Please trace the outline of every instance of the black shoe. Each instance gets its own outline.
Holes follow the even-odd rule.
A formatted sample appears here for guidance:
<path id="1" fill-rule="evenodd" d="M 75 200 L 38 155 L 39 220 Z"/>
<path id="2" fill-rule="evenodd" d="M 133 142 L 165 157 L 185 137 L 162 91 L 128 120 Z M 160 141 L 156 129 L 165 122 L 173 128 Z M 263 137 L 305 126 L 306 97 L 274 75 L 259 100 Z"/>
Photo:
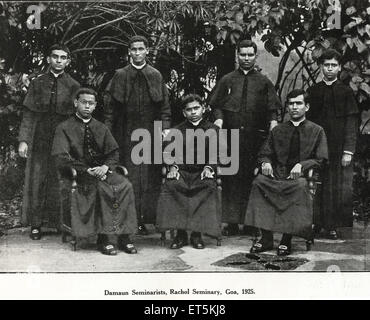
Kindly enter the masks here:
<path id="1" fill-rule="evenodd" d="M 338 239 L 338 235 L 336 231 L 337 230 L 330 230 L 328 233 L 327 237 L 329 238 L 327 239 L 336 240 Z"/>
<path id="2" fill-rule="evenodd" d="M 129 254 L 135 254 L 137 253 L 137 249 L 136 248 L 130 239 L 127 235 L 122 235 L 124 236 L 120 236 L 118 240 L 118 248 L 123 251 Z"/>
<path id="3" fill-rule="evenodd" d="M 222 231 L 222 235 L 226 236 L 230 236 L 239 235 L 239 228 L 238 224 L 232 223 L 233 224 L 228 224 Z"/>
<path id="4" fill-rule="evenodd" d="M 277 255 L 280 256 L 286 256 L 290 254 L 291 252 L 291 245 L 280 244 L 277 249 Z"/>
<path id="5" fill-rule="evenodd" d="M 109 243 L 104 243 L 106 244 L 100 244 L 99 246 L 99 250 L 100 250 L 102 254 L 109 255 L 117 255 L 117 251 L 114 245 Z"/>
<path id="6" fill-rule="evenodd" d="M 191 237 L 190 241 L 193 247 L 193 248 L 198 249 L 204 249 L 205 247 L 205 245 L 201 237 L 202 236 L 197 236 L 195 237 Z"/>
<path id="7" fill-rule="evenodd" d="M 260 241 L 256 241 L 258 242 L 254 243 L 250 250 L 250 253 L 259 253 L 271 250 L 273 249 L 273 244 L 271 243 L 265 243 Z"/>
<path id="8" fill-rule="evenodd" d="M 37 227 L 32 227 L 31 229 L 30 238 L 33 240 L 40 240 L 41 238 L 41 229 Z"/>
<path id="9" fill-rule="evenodd" d="M 138 225 L 138 233 L 136 234 L 141 235 L 148 235 L 149 233 L 145 225 L 145 224 L 142 223 Z"/>
<path id="10" fill-rule="evenodd" d="M 182 237 L 180 237 L 176 236 L 170 246 L 170 249 L 179 249 L 183 247 L 184 246 L 188 245 L 188 240 Z"/>

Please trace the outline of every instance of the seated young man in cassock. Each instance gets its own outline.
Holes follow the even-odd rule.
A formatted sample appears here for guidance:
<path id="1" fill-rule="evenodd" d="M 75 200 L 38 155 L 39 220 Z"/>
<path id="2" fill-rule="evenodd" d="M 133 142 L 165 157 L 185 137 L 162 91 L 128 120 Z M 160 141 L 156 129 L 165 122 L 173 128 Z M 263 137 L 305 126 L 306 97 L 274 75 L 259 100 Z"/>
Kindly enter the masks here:
<path id="1" fill-rule="evenodd" d="M 305 119 L 305 115 L 309 108 L 305 91 L 297 88 L 287 95 L 287 103 L 290 120 L 277 126 L 271 131 L 267 140 L 259 153 L 258 162 L 261 166 L 261 174 L 255 178 L 252 188 L 246 213 L 245 224 L 261 228 L 262 238 L 252 246 L 250 252 L 257 253 L 273 249 L 273 231 L 283 233 L 281 241 L 277 251 L 277 255 L 288 255 L 291 251 L 291 243 L 292 235 L 296 235 L 310 240 L 312 236 L 312 222 L 313 216 L 312 199 L 308 189 L 308 181 L 303 177 L 309 169 L 321 166 L 328 158 L 327 142 L 323 128 Z"/>
<path id="2" fill-rule="evenodd" d="M 205 245 L 202 238 L 202 233 L 217 237 L 221 235 L 221 220 L 215 173 L 217 169 L 218 127 L 202 117 L 206 110 L 202 103 L 201 97 L 195 94 L 188 94 L 182 100 L 183 115 L 187 119 L 170 131 L 170 135 L 177 129 L 183 139 L 175 139 L 172 143 L 177 143 L 176 151 L 183 150 L 182 161 L 176 161 L 170 165 L 166 181 L 162 187 L 157 208 L 157 225 L 159 230 L 164 231 L 168 229 L 177 229 L 177 234 L 169 248 L 178 249 L 188 244 L 188 238 L 187 229 L 191 232 L 190 240 L 193 247 L 197 249 L 203 249 Z M 204 138 L 204 146 L 194 136 L 195 129 Z M 204 158 L 200 161 L 197 156 L 204 152 Z M 209 153 L 211 146 L 216 146 L 213 150 L 214 154 Z M 193 147 L 189 147 L 189 143 L 194 142 Z M 167 153 L 165 148 L 164 155 Z"/>
<path id="3" fill-rule="evenodd" d="M 137 222 L 133 189 L 128 179 L 115 171 L 119 160 L 118 146 L 112 135 L 106 126 L 92 117 L 92 113 L 96 106 L 97 93 L 93 90 L 88 88 L 82 88 L 77 91 L 74 102 L 76 113 L 57 127 L 54 139 L 52 153 L 55 157 L 58 169 L 62 171 L 72 167 L 76 169 L 78 186 L 76 191 L 73 195 L 72 208 L 73 213 L 71 220 L 73 234 L 77 237 L 87 237 L 98 234 L 98 246 L 103 254 L 116 255 L 117 251 L 115 244 L 117 241 L 119 249 L 131 254 L 138 252 L 128 236 L 137 232 Z"/>

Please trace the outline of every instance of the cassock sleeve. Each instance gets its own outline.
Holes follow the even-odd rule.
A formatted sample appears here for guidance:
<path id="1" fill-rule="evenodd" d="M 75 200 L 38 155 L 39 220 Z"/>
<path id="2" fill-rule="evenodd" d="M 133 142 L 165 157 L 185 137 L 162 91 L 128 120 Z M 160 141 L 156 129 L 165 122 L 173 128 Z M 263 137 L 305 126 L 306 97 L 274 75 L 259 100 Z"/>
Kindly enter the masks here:
<path id="1" fill-rule="evenodd" d="M 162 82 L 162 90 L 163 100 L 161 106 L 161 111 L 162 129 L 169 129 L 171 125 L 171 109 L 169 101 L 169 95 L 168 90 L 164 82 Z"/>
<path id="2" fill-rule="evenodd" d="M 258 165 L 260 165 L 265 162 L 268 163 L 273 163 L 274 155 L 275 154 L 273 142 L 274 128 L 269 134 L 267 139 L 263 145 L 258 155 Z"/>
<path id="3" fill-rule="evenodd" d="M 106 165 L 112 169 L 118 164 L 119 160 L 119 154 L 118 147 L 117 143 L 109 130 L 107 129 L 105 134 L 104 143 L 104 153 L 106 157 L 106 159 L 104 162 L 105 166 Z"/>
<path id="4" fill-rule="evenodd" d="M 29 146 L 32 142 L 33 134 L 34 127 L 37 119 L 37 115 L 36 113 L 29 110 L 25 106 L 23 113 L 22 121 L 20 127 L 18 138 L 19 143 L 20 142 L 26 142 Z"/>
<path id="5" fill-rule="evenodd" d="M 56 165 L 59 170 L 64 170 L 73 167 L 79 173 L 85 173 L 88 168 L 83 162 L 75 159 L 71 156 L 70 149 L 70 145 L 69 140 L 64 130 L 63 131 L 63 126 L 59 125 L 56 130 L 53 142 L 52 151 L 52 156 L 54 156 L 56 161 Z"/>
<path id="6" fill-rule="evenodd" d="M 213 110 L 214 119 L 223 119 L 223 114 L 222 107 L 223 109 L 222 101 L 224 101 L 224 99 L 227 93 L 227 89 L 226 82 L 225 78 L 222 78 L 216 86 L 216 87 L 212 95 L 209 103 Z"/>
<path id="7" fill-rule="evenodd" d="M 312 159 L 308 159 L 300 162 L 302 166 L 302 170 L 303 172 L 309 170 L 310 168 L 317 167 L 321 167 L 328 159 L 328 154 L 327 139 L 325 133 L 323 129 L 321 129 L 318 135 L 315 146 L 314 151 L 315 149 L 314 154 Z"/>
<path id="8" fill-rule="evenodd" d="M 268 78 L 267 81 L 267 98 L 268 108 L 270 112 L 270 121 L 275 120 L 277 120 L 277 113 L 280 108 L 281 110 L 281 103 L 273 84 Z"/>
<path id="9" fill-rule="evenodd" d="M 359 120 L 358 115 L 358 110 L 356 101 L 352 89 L 351 91 L 346 97 L 347 100 L 346 103 L 347 114 L 345 126 L 345 135 L 344 140 L 343 151 L 347 151 L 355 153 L 356 144 L 358 131 Z"/>

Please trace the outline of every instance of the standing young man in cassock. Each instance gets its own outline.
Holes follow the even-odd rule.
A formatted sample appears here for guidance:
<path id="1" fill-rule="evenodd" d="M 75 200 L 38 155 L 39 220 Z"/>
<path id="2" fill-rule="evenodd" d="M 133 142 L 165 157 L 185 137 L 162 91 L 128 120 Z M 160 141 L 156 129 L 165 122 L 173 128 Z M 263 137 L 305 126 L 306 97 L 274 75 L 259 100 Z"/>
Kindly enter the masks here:
<path id="1" fill-rule="evenodd" d="M 245 224 L 260 228 L 263 237 L 251 247 L 251 253 L 257 253 L 273 249 L 273 231 L 284 233 L 277 251 L 277 255 L 288 255 L 291 251 L 291 243 L 292 235 L 298 235 L 311 241 L 312 235 L 313 211 L 311 194 L 309 193 L 307 180 L 302 176 L 311 168 L 319 168 L 328 157 L 326 137 L 323 128 L 305 119 L 305 114 L 308 110 L 309 106 L 306 101 L 306 93 L 300 89 L 295 89 L 287 95 L 290 120 L 277 126 L 271 131 L 267 140 L 260 152 L 258 158 L 262 173 L 256 177 L 253 183 L 245 219 Z"/>
<path id="2" fill-rule="evenodd" d="M 131 158 L 131 149 L 138 143 L 131 140 L 131 134 L 136 129 L 146 129 L 151 133 L 152 141 L 150 146 L 152 156 L 154 147 L 153 142 L 154 134 L 162 135 L 160 131 L 155 133 L 153 124 L 155 120 L 162 120 L 162 130 L 170 128 L 171 111 L 168 99 L 168 92 L 160 72 L 147 63 L 146 58 L 149 51 L 147 38 L 140 36 L 133 36 L 129 42 L 129 55 L 132 61 L 128 66 L 117 70 L 107 89 L 110 95 L 110 102 L 105 111 L 105 123 L 112 132 L 120 147 L 120 160 L 127 167 L 130 179 L 134 187 L 139 226 L 139 234 L 148 234 L 144 223 L 154 223 L 156 203 L 161 183 L 161 166 L 152 164 L 134 164 Z"/>
<path id="3" fill-rule="evenodd" d="M 96 92 L 88 88 L 81 88 L 77 92 L 74 104 L 76 108 L 76 113 L 57 127 L 54 139 L 52 154 L 56 159 L 58 169 L 62 171 L 72 167 L 77 171 L 78 186 L 72 197 L 72 208 L 73 212 L 71 220 L 72 233 L 77 237 L 87 237 L 98 234 L 98 246 L 102 253 L 108 255 L 117 255 L 115 242 L 118 242 L 118 247 L 124 251 L 131 254 L 138 253 L 128 236 L 135 233 L 137 228 L 137 221 L 133 188 L 128 179 L 115 171 L 119 160 L 118 144 L 106 126 L 93 118 L 91 114 L 95 109 L 97 96 Z"/>
<path id="4" fill-rule="evenodd" d="M 257 155 L 268 133 L 277 123 L 277 111 L 281 105 L 273 85 L 269 79 L 254 69 L 257 55 L 257 46 L 253 41 L 243 40 L 238 44 L 238 51 L 239 69 L 224 76 L 217 85 L 216 89 L 210 101 L 210 105 L 214 108 L 215 124 L 224 129 L 239 129 L 239 170 L 237 174 L 230 176 L 225 176 L 223 180 L 223 222 L 228 223 L 228 227 L 224 230 L 225 235 L 233 235 L 239 233 L 238 224 L 243 224 L 248 197 L 253 179 Z M 229 140 L 228 145 L 231 145 Z"/>
<path id="5" fill-rule="evenodd" d="M 350 87 L 346 86 L 338 79 L 338 75 L 341 69 L 341 55 L 332 48 L 323 53 L 320 59 L 321 69 L 324 77 L 322 81 L 308 89 L 310 106 L 310 110 L 307 114 L 307 118 L 323 127 L 328 138 L 329 158 L 329 165 L 323 173 L 323 186 L 321 204 L 321 214 L 320 219 L 316 223 L 327 231 L 329 239 L 337 239 L 336 227 L 352 227 L 353 223 L 352 185 L 353 179 L 353 160 L 358 132 L 359 117 L 359 113 L 353 92 Z"/>
<path id="6" fill-rule="evenodd" d="M 191 231 L 190 240 L 193 247 L 200 250 L 205 247 L 202 237 L 202 232 L 217 237 L 221 234 L 220 200 L 217 195 L 217 186 L 215 176 L 217 168 L 219 140 L 218 127 L 203 118 L 205 110 L 199 95 L 189 94 L 183 98 L 182 102 L 185 121 L 174 128 L 180 131 L 182 139 L 176 150 L 183 150 L 181 162 L 170 164 L 166 182 L 163 186 L 158 202 L 157 219 L 158 230 L 177 229 L 177 235 L 171 245 L 170 249 L 178 249 L 188 244 L 188 237 L 187 230 Z M 203 162 L 198 162 L 198 153 L 204 153 Z M 203 146 L 198 140 L 205 138 Z M 195 138 L 194 134 L 195 130 L 199 136 Z M 215 153 L 210 155 L 210 150 Z M 188 159 L 192 163 L 187 163 Z M 193 139 L 190 143 L 189 139 Z M 213 150 L 211 145 L 213 142 Z"/>
<path id="7" fill-rule="evenodd" d="M 24 109 L 19 135 L 19 156 L 27 159 L 25 175 L 25 183 L 22 207 L 22 217 L 21 221 L 23 225 L 31 225 L 31 239 L 38 241 L 41 237 L 41 226 L 45 221 L 49 227 L 59 227 L 60 206 L 59 193 L 59 188 L 56 171 L 55 164 L 51 156 L 51 150 L 55 129 L 58 124 L 65 120 L 74 112 L 73 105 L 73 95 L 81 85 L 65 72 L 65 68 L 70 64 L 70 52 L 66 46 L 56 44 L 49 49 L 47 60 L 49 64 L 49 71 L 32 80 L 26 96 L 23 103 Z"/>

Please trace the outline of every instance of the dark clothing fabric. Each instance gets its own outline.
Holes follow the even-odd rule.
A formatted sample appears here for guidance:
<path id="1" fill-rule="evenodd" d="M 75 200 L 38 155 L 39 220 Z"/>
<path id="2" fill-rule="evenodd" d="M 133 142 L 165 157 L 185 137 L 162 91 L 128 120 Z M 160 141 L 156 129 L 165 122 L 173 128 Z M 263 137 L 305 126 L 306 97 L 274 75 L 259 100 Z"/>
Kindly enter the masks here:
<path id="1" fill-rule="evenodd" d="M 73 112 L 73 98 L 74 94 L 79 87 L 78 83 L 66 73 L 60 74 L 57 79 L 53 74 L 49 72 L 38 77 L 31 81 L 29 89 L 23 103 L 24 107 L 23 114 L 18 140 L 21 142 L 26 142 L 28 146 L 28 156 L 25 174 L 25 182 L 22 207 L 22 214 L 21 221 L 24 226 L 30 224 L 39 228 L 45 221 L 49 227 L 58 227 L 60 206 L 59 195 L 59 189 L 56 172 L 55 164 L 51 156 L 51 150 L 55 129 L 57 125 L 68 118 Z"/>
<path id="2" fill-rule="evenodd" d="M 303 173 L 312 168 L 318 168 L 328 159 L 327 143 L 323 128 L 305 119 L 297 128 L 289 121 L 279 125 L 271 131 L 268 138 L 259 155 L 258 163 L 272 163 L 274 178 L 258 175 L 253 182 L 245 220 L 245 224 L 272 231 L 296 235 L 309 239 L 311 235 L 313 219 L 312 197 L 309 191 L 306 179 L 302 177 L 295 180 L 287 180 L 291 169 L 297 163 L 301 163 Z M 295 159 L 299 160 L 294 164 L 293 163 Z"/>
<path id="3" fill-rule="evenodd" d="M 225 176 L 223 179 L 224 190 L 223 195 L 223 221 L 229 223 L 243 223 L 246 208 L 251 185 L 254 177 L 253 171 L 256 166 L 257 154 L 267 136 L 270 120 L 277 120 L 277 110 L 282 107 L 273 85 L 269 79 L 257 71 L 252 70 L 246 75 L 239 69 L 224 76 L 219 82 L 210 100 L 210 104 L 214 110 L 214 119 L 223 119 L 223 129 L 239 129 L 239 170 L 237 174 L 230 176 Z M 231 145 L 230 133 L 228 135 L 228 146 Z"/>
<path id="4" fill-rule="evenodd" d="M 353 175 L 353 159 L 349 166 L 345 167 L 341 166 L 341 161 L 344 151 L 353 152 L 354 154 L 358 132 L 359 117 L 357 106 L 352 90 L 338 80 L 330 86 L 322 82 L 315 85 L 308 90 L 310 105 L 310 109 L 307 114 L 307 118 L 317 123 L 324 128 L 328 140 L 329 158 L 329 163 L 323 173 L 323 177 L 321 206 L 321 214 L 317 223 L 318 224 L 329 230 L 339 227 L 351 227 L 353 223 L 352 189 Z"/>
<path id="5" fill-rule="evenodd" d="M 105 125 L 94 119 L 87 123 L 75 116 L 57 126 L 53 146 L 52 154 L 56 159 L 57 166 L 62 175 L 71 167 L 75 168 L 78 172 L 77 189 L 72 196 L 71 203 L 72 207 L 71 226 L 74 235 L 80 237 L 86 237 L 97 234 L 132 234 L 136 232 L 137 222 L 133 189 L 127 178 L 115 172 L 119 157 L 117 144 L 110 132 Z M 106 164 L 110 169 L 105 180 L 101 181 L 87 173 L 88 168 L 99 166 Z M 67 226 L 69 222 L 63 221 Z"/>
<path id="6" fill-rule="evenodd" d="M 205 179 L 201 180 L 201 173 L 206 165 L 216 172 L 218 159 L 216 154 L 215 161 L 211 161 L 209 156 L 210 145 L 213 140 L 216 144 L 215 152 L 217 152 L 218 138 L 218 127 L 206 120 L 202 120 L 196 127 L 187 120 L 174 128 L 180 130 L 184 139 L 179 147 L 183 150 L 183 155 L 184 163 L 174 162 L 179 168 L 180 177 L 179 180 L 166 180 L 162 188 L 158 202 L 156 223 L 160 230 L 173 229 L 181 229 L 204 233 L 214 236 L 220 236 L 221 226 L 221 203 L 220 192 L 217 188 L 216 179 Z M 194 148 L 186 148 L 189 141 L 186 135 L 186 130 L 199 130 L 211 133 L 207 137 L 204 146 L 200 147 L 198 151 L 205 151 L 205 156 L 203 161 L 197 161 L 197 145 L 198 141 L 194 143 Z M 194 163 L 186 164 L 187 154 L 192 151 L 194 152 Z M 216 138 L 214 141 L 212 137 Z"/>
<path id="7" fill-rule="evenodd" d="M 107 89 L 110 95 L 110 100 L 105 111 L 105 123 L 112 132 L 119 145 L 121 163 L 127 167 L 129 173 L 129 177 L 134 187 L 137 211 L 139 219 L 141 223 L 154 223 L 155 217 L 155 209 L 161 182 L 161 166 L 152 164 L 143 164 L 137 165 L 132 162 L 131 155 L 132 150 L 138 142 L 131 140 L 131 136 L 134 130 L 139 129 L 147 129 L 151 135 L 150 153 L 153 161 L 154 135 L 160 135 L 160 132 L 154 132 L 154 120 L 162 121 L 162 129 L 170 128 L 171 112 L 168 99 L 168 92 L 161 75 L 160 72 L 147 64 L 141 71 L 136 69 L 130 65 L 117 71 L 110 84 Z"/>

